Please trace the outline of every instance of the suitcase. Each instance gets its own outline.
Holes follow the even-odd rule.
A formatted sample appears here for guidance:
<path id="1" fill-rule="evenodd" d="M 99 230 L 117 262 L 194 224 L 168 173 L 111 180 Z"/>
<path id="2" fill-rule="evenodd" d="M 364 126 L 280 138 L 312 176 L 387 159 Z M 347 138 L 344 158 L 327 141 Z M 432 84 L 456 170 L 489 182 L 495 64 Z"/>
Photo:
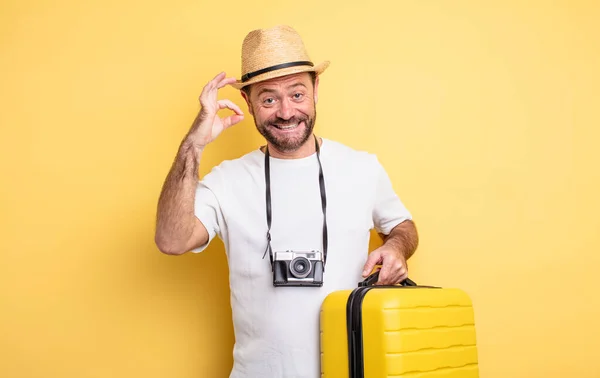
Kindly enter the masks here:
<path id="1" fill-rule="evenodd" d="M 320 316 L 321 378 L 479 378 L 479 371 L 473 305 L 468 295 L 461 289 L 421 286 L 408 279 L 397 285 L 384 286 L 374 285 L 378 278 L 378 270 L 357 285 L 356 289 L 331 292 L 323 301 Z"/>

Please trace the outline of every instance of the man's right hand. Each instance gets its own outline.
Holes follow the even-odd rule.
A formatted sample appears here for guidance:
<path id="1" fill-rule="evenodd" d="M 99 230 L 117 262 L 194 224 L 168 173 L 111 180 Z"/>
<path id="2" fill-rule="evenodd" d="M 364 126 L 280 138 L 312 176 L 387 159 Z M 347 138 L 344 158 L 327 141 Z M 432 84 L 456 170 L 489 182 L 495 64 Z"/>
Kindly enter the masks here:
<path id="1" fill-rule="evenodd" d="M 208 143 L 212 142 L 222 131 L 243 120 L 243 114 L 239 107 L 229 100 L 217 100 L 218 89 L 236 81 L 234 78 L 226 78 L 224 71 L 206 84 L 200 96 L 201 109 L 180 147 L 176 158 L 166 179 L 158 202 L 157 221 L 155 240 L 158 247 L 163 253 L 176 255 L 184 253 L 208 242 L 209 236 L 207 229 L 194 214 L 195 194 L 198 183 L 198 169 L 201 153 Z M 236 113 L 222 119 L 217 116 L 218 111 L 227 108 Z"/>
<path id="2" fill-rule="evenodd" d="M 199 98 L 201 109 L 192 126 L 185 141 L 193 144 L 193 146 L 199 150 L 203 150 L 207 144 L 211 142 L 224 130 L 242 121 L 244 117 L 243 113 L 238 106 L 228 99 L 217 100 L 218 90 L 221 88 L 236 81 L 236 78 L 226 78 L 225 72 L 222 72 L 205 85 Z M 229 116 L 222 119 L 217 115 L 218 111 L 226 108 L 232 110 L 235 114 Z"/>

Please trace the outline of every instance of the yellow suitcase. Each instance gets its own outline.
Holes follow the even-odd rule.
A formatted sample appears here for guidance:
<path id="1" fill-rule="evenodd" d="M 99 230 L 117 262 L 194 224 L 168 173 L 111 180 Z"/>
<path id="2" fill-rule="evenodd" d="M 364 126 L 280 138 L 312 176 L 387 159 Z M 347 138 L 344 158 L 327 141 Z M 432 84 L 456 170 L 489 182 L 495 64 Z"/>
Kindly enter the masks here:
<path id="1" fill-rule="evenodd" d="M 330 293 L 323 302 L 320 315 L 321 378 L 381 378 L 385 377 L 406 378 L 479 378 L 479 373 L 473 305 L 468 295 L 460 289 L 420 286 L 408 279 L 398 285 L 384 286 L 375 286 L 379 271 L 358 284 L 358 288 Z"/>

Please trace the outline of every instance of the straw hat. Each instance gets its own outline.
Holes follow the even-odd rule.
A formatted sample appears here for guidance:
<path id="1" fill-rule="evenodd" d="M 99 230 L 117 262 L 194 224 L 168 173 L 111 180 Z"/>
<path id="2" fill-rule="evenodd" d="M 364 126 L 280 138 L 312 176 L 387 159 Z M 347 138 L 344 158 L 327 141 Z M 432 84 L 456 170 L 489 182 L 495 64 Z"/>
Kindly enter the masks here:
<path id="1" fill-rule="evenodd" d="M 300 36 L 294 29 L 288 26 L 276 26 L 271 28 L 254 30 L 247 34 L 242 44 L 242 79 L 230 85 L 239 90 L 245 86 L 277 77 L 303 72 L 314 72 L 318 75 L 325 71 L 331 62 L 325 61 L 315 66 L 311 61 Z"/>

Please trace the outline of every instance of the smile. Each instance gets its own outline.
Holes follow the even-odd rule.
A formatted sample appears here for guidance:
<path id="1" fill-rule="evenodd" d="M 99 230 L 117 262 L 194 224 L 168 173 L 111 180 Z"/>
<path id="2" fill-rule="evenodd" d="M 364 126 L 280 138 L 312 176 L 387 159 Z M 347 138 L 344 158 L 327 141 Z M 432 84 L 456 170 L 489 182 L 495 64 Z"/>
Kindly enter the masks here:
<path id="1" fill-rule="evenodd" d="M 290 130 L 294 129 L 298 127 L 300 123 L 293 123 L 295 124 L 285 125 L 279 125 L 273 124 L 271 125 L 281 130 Z"/>

